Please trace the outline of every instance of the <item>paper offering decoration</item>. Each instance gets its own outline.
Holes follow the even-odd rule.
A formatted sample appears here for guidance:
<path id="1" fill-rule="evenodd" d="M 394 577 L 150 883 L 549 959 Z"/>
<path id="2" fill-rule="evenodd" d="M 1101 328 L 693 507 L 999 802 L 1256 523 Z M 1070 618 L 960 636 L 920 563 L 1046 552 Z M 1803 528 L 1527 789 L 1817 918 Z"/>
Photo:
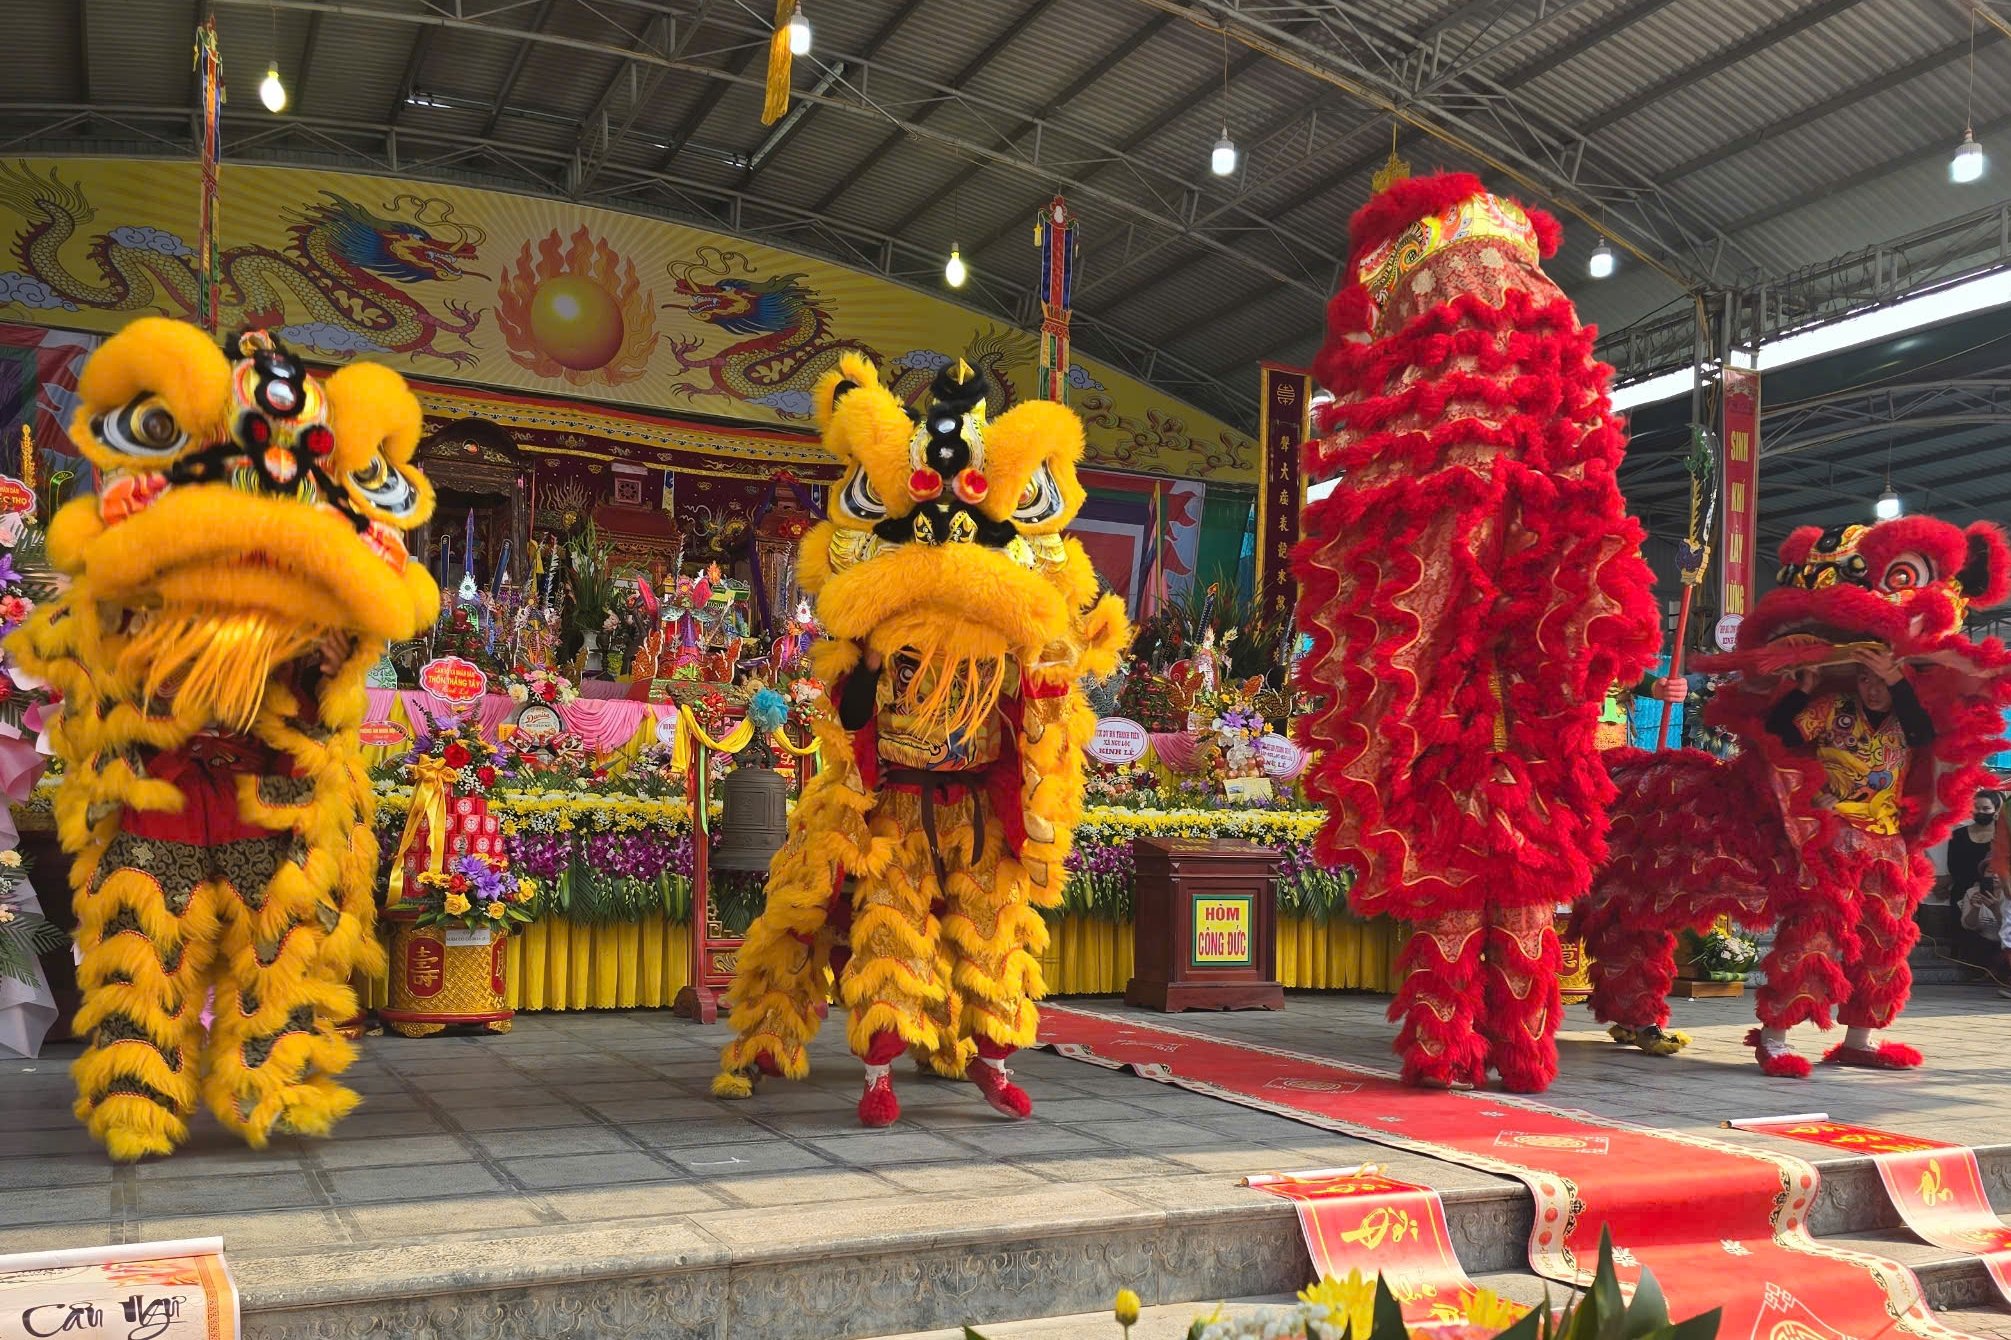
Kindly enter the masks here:
<path id="1" fill-rule="evenodd" d="M 236 1340 L 240 1335 L 239 1296 L 224 1257 L 221 1237 L 151 1243 L 90 1247 L 0 1256 L 0 1340 L 36 1340 L 57 1335 L 69 1340 Z"/>

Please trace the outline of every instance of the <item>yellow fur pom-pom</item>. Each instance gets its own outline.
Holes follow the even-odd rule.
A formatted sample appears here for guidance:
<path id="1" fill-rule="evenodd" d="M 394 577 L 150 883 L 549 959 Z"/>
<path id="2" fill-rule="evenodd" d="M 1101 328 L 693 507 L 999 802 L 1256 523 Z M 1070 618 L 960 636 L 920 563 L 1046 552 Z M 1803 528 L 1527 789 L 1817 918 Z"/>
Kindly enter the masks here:
<path id="1" fill-rule="evenodd" d="M 753 1084 L 750 1078 L 743 1074 L 723 1071 L 715 1075 L 710 1089 L 716 1098 L 732 1100 L 751 1098 L 753 1091 Z"/>

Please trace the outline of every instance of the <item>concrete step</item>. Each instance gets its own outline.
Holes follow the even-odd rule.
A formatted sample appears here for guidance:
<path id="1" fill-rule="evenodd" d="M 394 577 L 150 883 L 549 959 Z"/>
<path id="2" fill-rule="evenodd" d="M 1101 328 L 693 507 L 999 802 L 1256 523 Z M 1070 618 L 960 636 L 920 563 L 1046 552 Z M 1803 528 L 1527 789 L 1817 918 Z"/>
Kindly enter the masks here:
<path id="1" fill-rule="evenodd" d="M 391 1252 L 332 1253 L 313 1260 L 314 1274 L 302 1278 L 299 1259 L 247 1261 L 238 1270 L 247 1301 L 246 1336 L 271 1340 L 362 1334 L 387 1319 L 403 1334 L 462 1335 L 463 1308 L 506 1295 L 525 1336 L 581 1338 L 620 1332 L 689 1339 L 756 1334 L 823 1340 L 944 1332 L 995 1319 L 1032 1321 L 1103 1314 L 1119 1286 L 1191 1317 L 1218 1300 L 1288 1296 L 1307 1281 L 1308 1263 L 1293 1206 L 1234 1184 L 1246 1162 L 1235 1172 L 1128 1181 L 1106 1192 L 1091 1186 L 989 1197 L 979 1218 L 970 1202 L 917 1199 L 893 1217 L 865 1219 L 843 1204 L 736 1212 L 709 1219 L 704 1235 L 641 1222 L 561 1233 L 548 1228 L 497 1232 L 432 1272 L 386 1279 Z M 1529 1302 L 1542 1297 L 1543 1283 L 1525 1274 L 1532 1199 L 1520 1184 L 1352 1142 L 1355 1163 L 1372 1157 L 1396 1176 L 1441 1186 L 1454 1248 L 1467 1272 Z M 1931 1302 L 1952 1307 L 1981 1307 L 1992 1295 L 1981 1265 L 1904 1240 L 1870 1160 L 1825 1156 L 1823 1188 L 1809 1219 L 1818 1237 L 1845 1237 L 1917 1266 Z M 2011 1183 L 2011 1147 L 1982 1150 L 1986 1183 L 2001 1194 Z M 1298 1158 L 1282 1167 L 1336 1166 L 1346 1151 L 1329 1147 L 1320 1163 Z M 690 1321 L 686 1329 L 663 1324 L 677 1315 Z"/>

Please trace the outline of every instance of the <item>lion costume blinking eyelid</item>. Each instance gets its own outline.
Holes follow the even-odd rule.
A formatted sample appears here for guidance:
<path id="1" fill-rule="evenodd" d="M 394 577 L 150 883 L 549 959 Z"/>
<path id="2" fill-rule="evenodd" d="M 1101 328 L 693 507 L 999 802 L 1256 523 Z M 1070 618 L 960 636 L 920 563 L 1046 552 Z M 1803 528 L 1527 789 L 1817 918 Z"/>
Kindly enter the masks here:
<path id="1" fill-rule="evenodd" d="M 848 1014 L 847 1041 L 868 1067 L 860 1121 L 885 1126 L 899 1115 L 889 1067 L 904 1050 L 941 1075 L 970 1077 L 997 1111 L 1025 1117 L 1031 1102 L 1002 1066 L 1006 1056 L 1034 1040 L 1042 981 L 1036 958 L 1048 939 L 1039 909 L 1059 903 L 1069 842 L 1082 808 L 1083 748 L 1095 725 L 1077 680 L 1111 672 L 1130 635 L 1119 597 L 1103 594 L 1081 545 L 1061 534 L 1084 501 L 1074 470 L 1084 442 L 1080 419 L 1060 404 L 1029 401 L 987 421 L 984 380 L 961 365 L 939 375 L 922 415 L 913 419 L 865 360 L 848 354 L 819 384 L 815 400 L 824 446 L 847 467 L 827 519 L 803 538 L 798 569 L 829 637 L 811 652 L 820 678 L 829 686 L 816 726 L 824 764 L 791 815 L 788 841 L 771 865 L 764 910 L 748 931 L 728 999 L 734 1031 L 713 1090 L 722 1097 L 747 1097 L 758 1074 L 800 1078 L 834 980 Z"/>
<path id="2" fill-rule="evenodd" d="M 71 580 L 62 597 L 39 608 L 9 644 L 21 662 L 63 695 L 51 740 L 65 771 L 55 802 L 59 835 L 72 860 L 83 1003 L 75 1024 L 88 1046 L 74 1066 L 78 1116 L 116 1160 L 173 1152 L 200 1096 L 223 1124 L 258 1148 L 274 1133 L 323 1134 L 358 1101 L 334 1079 L 354 1057 L 336 1026 L 356 1014 L 351 971 L 382 969 L 373 929 L 371 796 L 359 752 L 365 674 L 391 640 L 410 637 L 433 620 L 439 593 L 403 540 L 432 513 L 432 491 L 412 463 L 422 426 L 418 404 L 395 372 L 354 364 L 319 382 L 269 333 L 247 330 L 218 345 L 194 326 L 147 317 L 106 341 L 83 370 L 71 436 L 96 469 L 98 492 L 66 503 L 50 524 L 49 558 Z M 206 1033 L 200 1014 L 213 989 L 215 1018 Z"/>

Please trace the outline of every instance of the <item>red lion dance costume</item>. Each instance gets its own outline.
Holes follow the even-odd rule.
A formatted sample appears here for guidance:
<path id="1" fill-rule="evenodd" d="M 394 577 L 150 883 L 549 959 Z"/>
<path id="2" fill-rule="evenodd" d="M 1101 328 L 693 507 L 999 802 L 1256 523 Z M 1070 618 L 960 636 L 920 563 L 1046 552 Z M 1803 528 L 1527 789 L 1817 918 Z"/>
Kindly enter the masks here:
<path id="1" fill-rule="evenodd" d="M 1998 528 L 1912 517 L 1867 527 L 1798 530 L 1783 544 L 1780 582 L 1741 625 L 1737 651 L 1700 664 L 1740 675 L 1709 704 L 1706 720 L 1738 738 L 1742 752 L 1729 762 L 1698 752 L 1615 752 L 1611 858 L 1574 922 L 1594 960 L 1592 1005 L 1617 1040 L 1661 1055 L 1680 1050 L 1687 1038 L 1664 1030 L 1676 930 L 1709 928 L 1721 915 L 1756 928 L 1779 924 L 1755 1006 L 1762 1026 L 1750 1039 L 1766 1074 L 1795 1077 L 1810 1074 L 1809 1062 L 1786 1047 L 1786 1030 L 1799 1023 L 1845 1024 L 1847 1039 L 1824 1057 L 1832 1063 L 1890 1069 L 1917 1067 L 1920 1053 L 1895 1041 L 1873 1045 L 1870 1033 L 1888 1027 L 1910 995 L 1909 952 L 1919 936 L 1912 915 L 1934 879 L 1926 852 L 1969 812 L 1984 758 L 2001 744 L 2004 705 L 2011 700 L 2011 655 L 1997 639 L 1974 643 L 1960 632 L 1967 607 L 2000 603 L 2011 590 L 2011 558 Z"/>
<path id="2" fill-rule="evenodd" d="M 1639 676 L 1658 639 L 1639 526 L 1625 514 L 1615 478 L 1625 439 L 1606 398 L 1609 369 L 1593 360 L 1593 334 L 1538 265 L 1561 240 L 1553 219 L 1487 193 L 1475 176 L 1456 174 L 1398 182 L 1354 216 L 1348 279 L 1329 307 L 1329 334 L 1314 371 L 1335 396 L 1306 452 L 1311 477 L 1340 479 L 1335 492 L 1307 507 L 1295 566 L 1302 588 L 1297 621 L 1314 638 L 1299 683 L 1325 702 L 1301 721 L 1301 740 L 1320 754 L 1304 785 L 1330 812 L 1315 846 L 1322 859 L 1359 872 L 1350 901 L 1362 915 L 1390 914 L 1417 926 L 1400 962 L 1406 976 L 1391 1009 L 1407 1082 L 1462 1087 L 1480 1082 L 1491 1064 L 1509 1090 L 1540 1091 L 1555 1077 L 1560 955 L 1553 912 L 1582 894 L 1603 854 L 1604 809 L 1614 793 L 1593 741 L 1600 706 L 1612 681 Z"/>

